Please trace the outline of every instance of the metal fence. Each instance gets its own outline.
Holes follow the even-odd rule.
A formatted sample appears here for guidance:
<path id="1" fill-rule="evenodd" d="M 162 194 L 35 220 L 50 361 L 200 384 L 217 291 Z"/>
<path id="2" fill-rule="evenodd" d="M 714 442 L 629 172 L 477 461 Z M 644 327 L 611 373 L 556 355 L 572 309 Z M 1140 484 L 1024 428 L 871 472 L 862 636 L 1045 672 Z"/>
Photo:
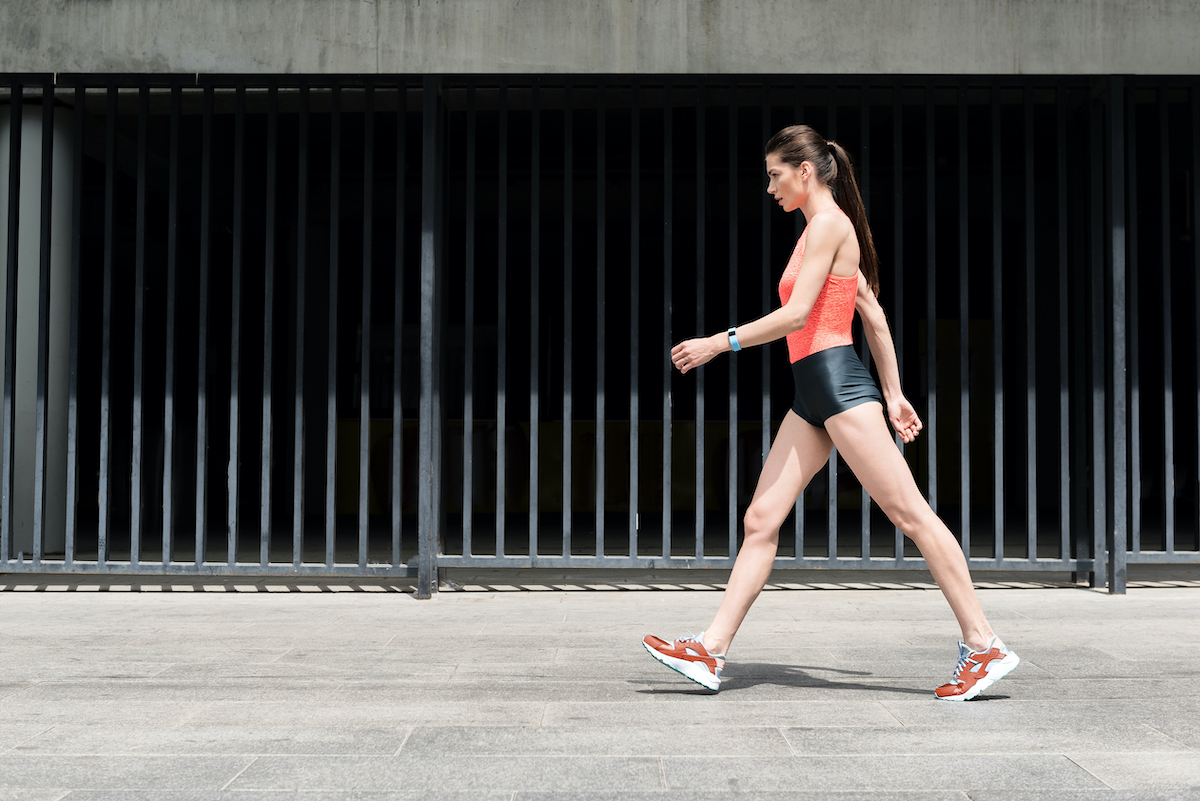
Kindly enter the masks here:
<path id="1" fill-rule="evenodd" d="M 422 596 L 436 589 L 439 567 L 731 567 L 742 513 L 792 389 L 781 345 L 724 358 L 688 377 L 673 373 L 667 355 L 673 342 L 758 317 L 777 303 L 774 285 L 804 221 L 780 214 L 763 191 L 762 145 L 776 128 L 804 120 L 854 154 L 882 262 L 883 291 L 907 391 L 927 423 L 923 438 L 904 450 L 925 494 L 959 537 L 974 569 L 1073 571 L 1121 593 L 1129 562 L 1199 562 L 1200 307 L 1200 84 L 1195 79 L 707 77 L 56 76 L 0 76 L 0 164 L 7 271 L 0 572 L 50 572 L 416 576 Z M 925 564 L 835 457 L 800 499 L 781 532 L 778 568 L 921 569 Z M 34 146 L 21 135 L 39 121 L 38 170 L 21 177 Z M 65 186 L 70 213 L 52 208 Z"/>

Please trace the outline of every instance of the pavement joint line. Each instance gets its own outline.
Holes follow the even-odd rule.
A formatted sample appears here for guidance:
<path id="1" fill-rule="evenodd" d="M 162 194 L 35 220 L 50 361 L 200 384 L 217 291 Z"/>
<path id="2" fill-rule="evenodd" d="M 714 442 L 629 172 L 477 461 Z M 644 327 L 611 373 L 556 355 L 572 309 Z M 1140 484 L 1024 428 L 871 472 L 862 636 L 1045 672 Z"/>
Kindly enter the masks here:
<path id="1" fill-rule="evenodd" d="M 1106 788 L 1113 790 L 1119 789 L 1110 785 L 1098 776 L 1079 763 L 1066 753 L 1060 754 L 1067 760 L 1101 783 Z"/>
<path id="2" fill-rule="evenodd" d="M 221 788 L 220 792 L 225 792 L 233 782 L 234 782 L 250 768 L 254 764 L 258 761 L 260 757 L 256 755 L 251 760 L 251 761 L 236 774 Z"/>
<path id="3" fill-rule="evenodd" d="M 410 726 L 402 741 L 393 756 L 394 757 L 398 757 L 411 737 L 416 728 L 415 726 Z"/>

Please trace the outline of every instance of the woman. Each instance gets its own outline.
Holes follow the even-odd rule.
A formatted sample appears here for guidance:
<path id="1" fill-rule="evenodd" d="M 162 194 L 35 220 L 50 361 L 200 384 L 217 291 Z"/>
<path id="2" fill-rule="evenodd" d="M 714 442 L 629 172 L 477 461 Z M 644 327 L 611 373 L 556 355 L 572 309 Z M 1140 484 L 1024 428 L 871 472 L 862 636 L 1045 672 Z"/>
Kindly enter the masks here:
<path id="1" fill-rule="evenodd" d="M 744 520 L 744 539 L 716 617 L 701 634 L 669 642 L 647 635 L 643 645 L 654 658 L 711 690 L 718 690 L 725 657 L 736 632 L 770 574 L 776 553 L 779 529 L 803 489 L 827 461 L 834 445 L 867 491 L 899 529 L 915 542 L 962 628 L 959 657 L 951 682 L 935 689 L 937 698 L 968 701 L 1012 670 L 1020 661 L 995 635 L 983 614 L 959 543 L 922 496 L 905 461 L 887 429 L 881 409 L 885 399 L 888 420 L 904 442 L 913 442 L 923 425 L 901 390 L 894 345 L 879 301 L 877 259 L 860 192 L 846 150 L 802 124 L 779 131 L 766 145 L 767 190 L 787 213 L 799 210 L 808 222 L 779 284 L 782 307 L 759 319 L 710 337 L 687 340 L 671 350 L 673 364 L 685 375 L 723 352 L 761 345 L 786 337 L 796 388 L 795 399 L 776 436 Z M 882 395 L 852 347 L 851 322 L 857 310 L 881 378 Z"/>

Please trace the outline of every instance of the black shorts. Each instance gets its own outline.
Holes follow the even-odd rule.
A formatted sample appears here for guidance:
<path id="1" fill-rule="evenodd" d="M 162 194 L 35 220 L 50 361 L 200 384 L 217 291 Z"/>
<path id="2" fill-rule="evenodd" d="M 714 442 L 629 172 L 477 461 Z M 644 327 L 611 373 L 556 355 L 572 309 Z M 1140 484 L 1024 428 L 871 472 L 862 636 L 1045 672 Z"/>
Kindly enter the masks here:
<path id="1" fill-rule="evenodd" d="M 882 396 L 874 381 L 852 346 L 846 345 L 819 351 L 791 364 L 795 385 L 795 395 L 792 408 L 802 419 L 817 427 L 823 427 L 826 419 L 855 406 L 872 401 L 882 403 Z"/>

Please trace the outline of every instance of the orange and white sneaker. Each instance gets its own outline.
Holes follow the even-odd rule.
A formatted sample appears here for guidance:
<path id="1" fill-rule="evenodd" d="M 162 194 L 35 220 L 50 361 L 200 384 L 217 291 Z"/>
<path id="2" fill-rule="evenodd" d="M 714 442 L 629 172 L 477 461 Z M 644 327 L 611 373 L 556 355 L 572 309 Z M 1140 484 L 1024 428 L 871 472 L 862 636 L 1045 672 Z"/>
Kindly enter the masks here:
<path id="1" fill-rule="evenodd" d="M 643 644 L 648 653 L 660 662 L 678 672 L 687 678 L 715 692 L 719 690 L 722 670 L 725 658 L 725 654 L 710 654 L 703 644 L 704 631 L 694 636 L 689 632 L 687 637 L 670 642 L 665 641 L 652 635 L 645 635 Z"/>
<path id="2" fill-rule="evenodd" d="M 964 701 L 972 699 L 1012 671 L 1020 663 L 1020 658 L 1014 653 L 1008 650 L 997 637 L 993 635 L 985 651 L 973 651 L 959 641 L 959 657 L 953 676 L 952 681 L 935 689 L 936 697 L 943 700 L 956 701 Z"/>

